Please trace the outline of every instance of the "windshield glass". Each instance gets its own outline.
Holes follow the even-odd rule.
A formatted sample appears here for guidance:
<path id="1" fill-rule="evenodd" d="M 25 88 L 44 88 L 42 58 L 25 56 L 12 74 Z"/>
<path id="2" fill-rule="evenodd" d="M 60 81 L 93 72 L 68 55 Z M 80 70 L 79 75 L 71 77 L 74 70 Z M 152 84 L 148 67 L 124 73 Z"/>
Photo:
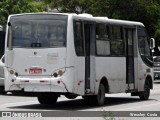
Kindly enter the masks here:
<path id="1" fill-rule="evenodd" d="M 11 17 L 10 21 L 12 32 L 12 47 L 15 48 L 24 48 L 37 47 L 48 48 L 61 47 L 65 47 L 66 45 L 66 34 L 67 20 L 67 16 L 61 15 L 51 15 L 39 14 L 37 15 L 25 15 L 15 16 Z"/>

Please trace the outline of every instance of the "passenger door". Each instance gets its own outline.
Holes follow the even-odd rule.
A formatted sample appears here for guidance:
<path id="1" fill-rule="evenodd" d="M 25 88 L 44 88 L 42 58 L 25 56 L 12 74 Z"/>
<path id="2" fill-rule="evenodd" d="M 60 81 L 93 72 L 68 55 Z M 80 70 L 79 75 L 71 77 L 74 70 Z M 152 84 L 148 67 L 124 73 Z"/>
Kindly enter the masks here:
<path id="1" fill-rule="evenodd" d="M 135 84 L 134 86 L 135 80 L 135 73 L 134 68 L 135 70 L 134 65 L 134 37 L 133 32 L 134 34 L 134 29 L 130 29 L 132 28 L 128 29 L 124 29 L 126 30 L 126 82 L 128 86 L 128 90 L 131 90 L 135 88 Z"/>
<path id="2" fill-rule="evenodd" d="M 94 23 L 84 22 L 83 27 L 84 37 L 85 58 L 85 91 L 86 95 L 88 93 L 94 93 L 95 91 L 95 25 Z"/>
<path id="3" fill-rule="evenodd" d="M 4 72 L 4 56 L 2 56 L 2 58 L 0 60 L 0 86 L 4 86 L 4 77 L 5 79 Z"/>

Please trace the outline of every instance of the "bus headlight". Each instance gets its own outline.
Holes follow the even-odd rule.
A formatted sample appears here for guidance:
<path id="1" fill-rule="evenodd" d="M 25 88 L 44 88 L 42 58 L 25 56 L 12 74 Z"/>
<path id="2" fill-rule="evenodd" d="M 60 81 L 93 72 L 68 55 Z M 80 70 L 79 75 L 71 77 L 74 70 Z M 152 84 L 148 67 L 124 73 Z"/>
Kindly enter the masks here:
<path id="1" fill-rule="evenodd" d="M 64 72 L 62 70 L 58 70 L 58 71 L 53 73 L 52 75 L 55 77 L 62 76 Z"/>

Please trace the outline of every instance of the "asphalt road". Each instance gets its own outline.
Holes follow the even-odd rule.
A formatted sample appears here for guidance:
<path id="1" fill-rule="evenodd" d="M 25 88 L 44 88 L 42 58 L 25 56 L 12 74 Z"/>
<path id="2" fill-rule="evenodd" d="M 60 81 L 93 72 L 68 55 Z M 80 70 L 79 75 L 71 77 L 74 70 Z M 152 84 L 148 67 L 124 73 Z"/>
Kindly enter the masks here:
<path id="1" fill-rule="evenodd" d="M 106 101 L 104 106 L 100 107 L 89 105 L 80 97 L 74 100 L 70 100 L 63 97 L 59 98 L 57 104 L 53 106 L 54 105 L 40 105 L 37 100 L 37 99 L 34 95 L 30 94 L 20 94 L 14 95 L 10 93 L 6 95 L 0 95 L 0 111 L 24 111 L 22 112 L 29 111 L 38 111 L 42 112 L 55 111 L 69 111 L 69 112 L 65 114 L 70 114 L 70 115 L 74 113 L 74 111 L 82 111 L 84 116 L 86 115 L 86 117 L 73 116 L 69 117 L 65 117 L 64 113 L 59 112 L 60 115 L 63 114 L 61 118 L 60 117 L 44 118 L 29 118 L 31 119 L 42 120 L 46 119 L 65 120 L 69 119 L 70 120 L 75 120 L 86 119 L 90 120 L 92 118 L 92 120 L 114 120 L 116 119 L 121 120 L 136 119 L 136 120 L 140 119 L 149 120 L 153 119 L 157 120 L 160 119 L 160 117 L 155 117 L 158 112 L 160 116 L 160 83 L 154 83 L 154 88 L 151 92 L 150 99 L 146 101 L 142 101 L 137 97 L 133 97 L 129 95 L 131 94 L 114 94 L 110 95 L 106 94 Z M 126 117 L 117 117 L 116 115 L 112 115 L 108 117 L 102 116 L 100 117 L 91 117 L 95 115 L 92 115 L 97 113 L 92 112 L 93 113 L 90 117 L 91 112 L 90 111 L 105 111 L 103 112 L 112 111 L 117 111 L 115 112 L 121 114 L 122 111 L 127 111 L 127 115 L 129 110 L 130 114 L 137 114 L 142 117 L 131 117 L 130 115 L 130 118 Z M 147 115 L 152 115 L 152 117 L 148 117 Z M 11 118 L 14 119 L 22 119 L 18 117 L 19 118 Z M 2 117 L 1 119 L 8 119 L 3 117 Z M 145 114 L 145 117 L 143 117 L 143 114 Z M 29 119 L 27 118 L 22 118 L 25 119 Z"/>

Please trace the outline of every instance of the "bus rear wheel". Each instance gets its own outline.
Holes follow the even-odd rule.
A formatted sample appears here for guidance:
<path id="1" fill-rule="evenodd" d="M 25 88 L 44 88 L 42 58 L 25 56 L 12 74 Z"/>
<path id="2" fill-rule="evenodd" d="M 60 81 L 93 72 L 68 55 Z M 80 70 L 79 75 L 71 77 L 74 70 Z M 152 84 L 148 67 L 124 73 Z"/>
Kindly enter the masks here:
<path id="1" fill-rule="evenodd" d="M 75 99 L 77 96 L 78 95 L 66 94 L 65 97 L 69 99 Z"/>
<path id="2" fill-rule="evenodd" d="M 100 84 L 99 88 L 98 93 L 95 97 L 94 95 L 94 101 L 96 105 L 100 106 L 104 105 L 105 101 L 105 88 L 103 84 Z"/>
<path id="3" fill-rule="evenodd" d="M 55 104 L 57 102 L 58 96 L 57 94 L 53 93 L 37 93 L 37 98 L 40 104 Z"/>
<path id="4" fill-rule="evenodd" d="M 145 80 L 144 91 L 142 93 L 141 92 L 139 96 L 141 100 L 148 100 L 150 95 L 150 84 L 148 80 L 146 82 Z"/>

